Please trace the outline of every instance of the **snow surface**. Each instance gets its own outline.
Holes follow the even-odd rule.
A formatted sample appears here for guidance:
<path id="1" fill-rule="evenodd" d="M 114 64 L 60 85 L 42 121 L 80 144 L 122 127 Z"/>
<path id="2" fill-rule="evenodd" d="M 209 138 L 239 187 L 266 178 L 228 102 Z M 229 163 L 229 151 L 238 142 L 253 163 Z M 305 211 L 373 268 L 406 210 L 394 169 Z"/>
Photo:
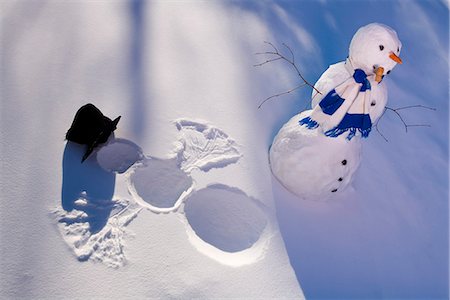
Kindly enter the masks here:
<path id="1" fill-rule="evenodd" d="M 189 240 L 193 246 L 208 245 L 209 251 L 204 251 L 202 247 L 197 247 L 199 251 L 225 265 L 240 266 L 262 259 L 271 238 L 262 234 L 265 229 L 271 232 L 265 206 L 256 199 L 250 197 L 240 190 L 226 185 L 214 184 L 200 190 L 196 190 L 195 182 L 191 175 L 192 170 L 223 168 L 238 161 L 240 156 L 234 141 L 223 132 L 211 125 L 197 121 L 182 120 L 176 122 L 180 137 L 175 146 L 170 158 L 164 159 L 143 156 L 139 147 L 131 142 L 110 137 L 109 142 L 101 147 L 96 153 L 96 159 L 87 160 L 86 164 L 79 164 L 84 151 L 82 146 L 68 141 L 64 158 L 63 195 L 61 208 L 57 208 L 53 213 L 62 237 L 80 262 L 90 260 L 115 268 L 124 266 L 128 260 L 126 252 L 126 238 L 134 234 L 126 228 L 144 208 L 156 213 L 176 213 L 185 225 Z M 113 182 L 103 183 L 103 179 L 114 179 L 114 175 L 105 173 L 104 169 L 110 173 L 118 171 L 116 183 L 120 183 L 122 189 L 128 189 L 129 193 L 127 197 L 112 195 L 113 190 L 109 189 L 108 195 L 99 192 L 107 186 L 112 186 Z M 75 178 L 73 170 L 77 170 L 76 176 L 80 185 L 73 184 Z M 96 175 L 85 179 L 84 172 Z M 73 148 L 77 151 L 68 151 Z"/>
<path id="2" fill-rule="evenodd" d="M 306 297 L 363 298 L 448 298 L 448 7 L 440 1 L 400 1 L 378 2 L 362 1 L 240 2 L 173 2 L 136 0 L 107 2 L 1 1 L 1 159 L 0 298 L 7 298 L 198 298 L 227 297 L 258 298 Z M 310 89 L 266 103 L 260 110 L 256 109 L 262 99 L 298 84 L 290 66 L 275 62 L 258 69 L 251 65 L 260 62 L 252 53 L 265 51 L 263 40 L 291 45 L 303 74 L 314 83 L 328 66 L 346 58 L 349 42 L 356 29 L 371 22 L 385 23 L 395 29 L 403 43 L 401 64 L 386 79 L 391 107 L 419 104 L 435 107 L 436 111 L 414 109 L 403 112 L 407 122 L 431 124 L 432 128 L 409 128 L 407 134 L 395 114 L 387 112 L 378 126 L 389 142 L 373 132 L 363 146 L 362 162 L 353 188 L 331 203 L 303 202 L 288 192 L 270 175 L 268 149 L 277 131 L 293 116 L 310 105 Z M 147 158 L 170 159 L 182 145 L 176 120 L 189 120 L 213 127 L 234 141 L 238 152 L 229 151 L 224 164 L 212 169 L 208 163 L 188 170 L 196 186 L 177 208 L 163 214 L 139 205 L 129 191 L 128 174 L 139 162 L 123 173 L 104 170 L 93 155 L 81 166 L 74 161 L 84 149 L 63 140 L 77 109 L 88 102 L 95 103 L 105 115 L 123 115 L 115 135 L 136 145 Z M 247 215 L 252 215 L 254 227 L 235 236 Z M 232 226 L 226 217 L 229 211 L 240 222 Z M 207 195 L 218 202 L 200 205 Z M 192 134 L 202 138 L 200 127 L 195 125 Z M 212 212 L 218 212 L 217 223 L 213 223 Z M 236 200 L 243 201 L 242 211 L 237 207 Z"/>
<path id="3" fill-rule="evenodd" d="M 1 298 L 147 298 L 278 297 L 303 298 L 303 294 L 290 263 L 276 222 L 269 168 L 267 162 L 267 136 L 253 133 L 260 131 L 256 104 L 269 90 L 249 94 L 249 89 L 258 89 L 260 79 L 290 84 L 283 69 L 256 73 L 252 66 L 253 56 L 264 40 L 273 38 L 268 26 L 257 16 L 236 7 L 215 3 L 115 2 L 18 2 L 2 3 L 2 46 L 2 155 Z M 88 101 L 96 104 L 105 115 L 122 115 L 121 121 L 115 133 L 115 140 L 101 148 L 82 164 L 78 163 L 83 146 L 64 142 L 64 135 L 77 109 Z M 129 162 L 125 165 L 118 164 L 120 156 Z M 205 194 L 215 203 L 203 203 Z M 188 189 L 188 175 L 195 184 Z M 127 168 L 142 152 L 143 157 Z M 187 188 L 184 197 L 178 194 Z M 120 139 L 129 141 L 127 147 Z"/>

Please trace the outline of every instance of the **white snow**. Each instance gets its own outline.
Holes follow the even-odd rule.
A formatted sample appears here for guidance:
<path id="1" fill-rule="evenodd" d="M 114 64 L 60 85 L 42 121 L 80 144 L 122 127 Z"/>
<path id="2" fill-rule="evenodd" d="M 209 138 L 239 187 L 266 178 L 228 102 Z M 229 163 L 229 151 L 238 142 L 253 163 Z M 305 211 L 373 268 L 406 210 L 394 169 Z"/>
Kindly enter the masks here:
<path id="1" fill-rule="evenodd" d="M 110 267 L 116 268 L 122 266 L 126 263 L 125 250 L 124 252 L 125 244 L 124 239 L 132 233 L 128 232 L 126 228 L 130 223 L 138 214 L 141 208 L 135 205 L 122 200 L 116 200 L 114 203 L 109 217 L 104 227 L 98 232 L 92 232 L 89 222 L 89 216 L 82 210 L 73 209 L 72 211 L 66 211 L 63 209 L 57 209 L 52 213 L 58 223 L 58 227 L 62 237 L 74 253 L 79 261 L 86 261 L 88 260 L 101 262 Z M 109 206 L 103 205 L 93 208 L 97 210 L 103 210 Z"/>
<path id="2" fill-rule="evenodd" d="M 131 194 L 141 206 L 146 207 L 155 212 L 169 212 L 177 209 L 194 188 L 195 184 L 191 176 L 192 170 L 208 171 L 213 168 L 222 168 L 239 160 L 240 156 L 234 141 L 218 128 L 199 121 L 183 120 L 177 120 L 175 123 L 179 133 L 178 141 L 174 142 L 174 147 L 167 159 L 148 157 L 134 167 L 127 175 L 129 183 L 129 190 Z"/>
<path id="3" fill-rule="evenodd" d="M 2 4 L 3 45 L 2 58 L 2 159 L 1 298 L 159 298 L 270 297 L 303 298 L 303 294 L 290 263 L 276 222 L 269 167 L 261 161 L 267 161 L 267 138 L 262 134 L 253 134 L 260 130 L 256 105 L 270 87 L 259 89 L 258 81 L 263 79 L 287 85 L 285 68 L 279 67 L 273 72 L 256 72 L 252 66 L 253 56 L 266 39 L 273 38 L 270 29 L 258 15 L 214 2 L 132 2 L 21 2 Z M 64 142 L 64 136 L 77 109 L 86 102 L 92 102 L 106 115 L 122 115 L 115 137 L 80 165 L 83 146 Z M 205 216 L 196 223 L 192 215 L 184 212 L 183 201 L 191 201 L 190 211 Z M 199 203 L 205 190 L 211 197 L 211 203 Z M 214 218 L 221 221 L 215 226 L 207 227 Z M 212 236 L 223 233 L 223 242 Z M 277 115 L 267 114 L 269 120 L 274 120 Z"/>
<path id="4" fill-rule="evenodd" d="M 399 39 L 395 30 L 386 25 L 377 23 L 370 23 L 358 29 L 352 39 L 349 48 L 349 56 L 352 62 L 354 69 L 360 68 L 367 74 L 372 74 L 375 68 L 382 67 L 384 68 L 383 76 L 388 72 L 392 71 L 397 64 L 390 56 L 392 54 L 399 56 L 402 49 L 402 44 Z"/>
<path id="5" fill-rule="evenodd" d="M 269 214 L 266 208 L 256 199 L 250 197 L 237 188 L 219 184 L 212 184 L 194 193 L 187 199 L 184 209 L 186 219 L 182 220 L 186 224 L 190 242 L 198 251 L 224 265 L 235 267 L 240 267 L 253 264 L 261 260 L 265 259 L 273 238 L 273 222 L 269 222 Z"/>
<path id="6" fill-rule="evenodd" d="M 241 156 L 234 140 L 228 137 L 228 135 L 221 130 L 204 122 L 200 122 L 180 119 L 175 122 L 180 135 L 178 146 L 174 151 L 178 158 L 181 169 L 187 172 L 191 172 L 195 168 L 205 171 L 212 169 L 210 168 L 224 167 L 229 164 L 237 162 Z"/>
<path id="7" fill-rule="evenodd" d="M 304 298 L 303 292 L 311 298 L 448 298 L 448 168 L 448 121 L 448 25 L 448 12 L 440 1 L 430 5 L 415 1 L 367 2 L 361 4 L 307 1 L 281 3 L 194 1 L 1 1 L 0 6 L 1 21 L 0 182 L 0 299 L 69 299 L 92 298 L 114 299 L 171 298 Z M 389 90 L 389 104 L 395 107 L 421 103 L 436 107 L 436 111 L 406 110 L 406 121 L 432 124 L 430 128 L 410 128 L 407 134 L 395 115 L 387 111 L 379 126 L 390 142 L 373 133 L 363 146 L 362 163 L 354 181 L 355 186 L 327 203 L 299 200 L 272 178 L 268 162 L 268 147 L 283 124 L 310 103 L 309 88 L 269 103 L 258 110 L 257 106 L 264 98 L 297 85 L 297 79 L 289 66 L 276 62 L 260 69 L 252 66 L 260 61 L 253 53 L 264 51 L 264 41 L 285 42 L 292 48 L 303 74 L 313 83 L 328 66 L 344 59 L 353 30 L 371 20 L 390 24 L 404 41 L 403 63 L 384 80 Z M 166 212 L 142 202 L 130 192 L 130 174 L 147 159 L 171 160 L 180 152 L 201 154 L 218 146 L 222 149 L 206 159 L 188 159 L 196 165 L 176 166 L 192 178 L 191 190 Z M 77 109 L 90 101 L 107 116 L 122 116 L 114 137 L 119 144 L 106 144 L 81 165 L 80 161 L 84 147 L 63 141 Z M 182 120 L 188 121 L 185 133 L 173 125 Z M 326 15 L 333 16 L 335 29 L 327 26 Z M 183 147 L 182 137 L 199 141 Z M 216 233 L 223 234 L 226 244 L 216 238 Z M 212 143 L 209 132 L 221 138 Z"/>
<path id="8" fill-rule="evenodd" d="M 216 127 L 198 121 L 180 120 L 175 122 L 180 133 L 178 141 L 174 142 L 175 150 L 169 155 L 173 158 L 161 159 L 148 156 L 144 159 L 140 148 L 130 141 L 113 138 L 97 152 L 96 160 L 91 159 L 86 163 L 89 171 L 97 170 L 97 175 L 111 178 L 112 174 L 105 174 L 99 167 L 110 172 L 116 172 L 122 189 L 127 188 L 129 192 L 127 199 L 112 200 L 95 189 L 95 185 L 102 185 L 98 178 L 93 177 L 74 189 L 72 182 L 75 178 L 66 171 L 62 206 L 53 212 L 63 238 L 75 254 L 79 261 L 99 261 L 111 267 L 122 267 L 127 261 L 127 256 L 124 250 L 126 236 L 131 234 L 125 228 L 138 214 L 144 208 L 156 213 L 179 213 L 181 219 L 186 212 L 188 232 L 192 229 L 201 240 L 225 252 L 237 252 L 245 250 L 257 242 L 267 224 L 267 218 L 254 202 L 259 202 L 247 196 L 243 192 L 224 185 L 213 185 L 199 191 L 195 190 L 195 183 L 190 173 L 194 169 L 207 171 L 218 167 L 223 168 L 231 162 L 236 162 L 240 157 L 233 140 Z M 82 146 L 67 142 L 65 159 L 66 165 L 83 170 L 83 165 L 79 164 Z M 260 258 L 262 252 L 249 260 L 240 258 L 240 263 L 247 264 Z M 232 265 L 236 261 L 225 257 L 224 264 Z M 188 206 L 179 207 L 187 201 L 189 196 Z M 76 176 L 84 176 L 79 169 Z M 74 147 L 77 151 L 68 151 Z M 205 200 L 205 193 L 209 199 Z"/>

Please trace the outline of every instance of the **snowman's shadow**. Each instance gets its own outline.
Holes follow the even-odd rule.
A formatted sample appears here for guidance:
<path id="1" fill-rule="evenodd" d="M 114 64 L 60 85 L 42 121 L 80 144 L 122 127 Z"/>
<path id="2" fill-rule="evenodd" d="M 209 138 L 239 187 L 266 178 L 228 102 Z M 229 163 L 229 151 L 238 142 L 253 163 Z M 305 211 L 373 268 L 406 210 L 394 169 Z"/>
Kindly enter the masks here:
<path id="1" fill-rule="evenodd" d="M 85 151 L 85 146 L 68 141 L 66 145 L 63 156 L 62 200 L 62 206 L 64 210 L 71 211 L 75 209 L 84 212 L 83 216 L 70 222 L 89 222 L 89 231 L 93 234 L 98 232 L 107 224 L 111 211 L 114 206 L 112 199 L 115 187 L 115 173 L 106 171 L 102 169 L 93 155 L 81 164 L 81 159 Z"/>

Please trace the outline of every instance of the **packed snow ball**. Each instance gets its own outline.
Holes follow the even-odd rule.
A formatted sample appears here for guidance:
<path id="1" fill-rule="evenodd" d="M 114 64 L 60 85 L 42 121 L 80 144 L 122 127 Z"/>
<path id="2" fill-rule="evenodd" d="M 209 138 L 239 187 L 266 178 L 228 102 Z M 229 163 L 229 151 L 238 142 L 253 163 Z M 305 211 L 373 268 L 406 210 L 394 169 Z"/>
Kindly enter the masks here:
<path id="1" fill-rule="evenodd" d="M 323 201 L 329 200 L 331 196 L 342 191 L 352 182 L 353 176 L 360 163 L 361 139 L 353 139 L 349 142 L 343 135 L 336 138 L 330 138 L 324 135 L 320 128 L 312 130 L 299 125 L 299 120 L 308 116 L 312 112 L 309 110 L 295 116 L 284 125 L 275 138 L 270 150 L 270 162 L 273 174 L 284 187 L 304 200 Z"/>

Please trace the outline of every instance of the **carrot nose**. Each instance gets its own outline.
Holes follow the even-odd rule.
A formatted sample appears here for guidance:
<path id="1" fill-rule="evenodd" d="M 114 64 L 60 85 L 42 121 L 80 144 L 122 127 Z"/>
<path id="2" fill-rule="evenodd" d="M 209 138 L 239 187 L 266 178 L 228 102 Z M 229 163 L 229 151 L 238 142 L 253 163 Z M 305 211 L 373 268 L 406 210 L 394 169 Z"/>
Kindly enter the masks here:
<path id="1" fill-rule="evenodd" d="M 379 67 L 376 69 L 375 76 L 376 74 L 375 80 L 376 82 L 380 83 L 383 77 L 384 69 L 383 67 Z"/>
<path id="2" fill-rule="evenodd" d="M 402 64 L 402 62 L 401 58 L 396 55 L 395 53 L 391 52 L 389 56 L 390 58 L 399 64 Z"/>

